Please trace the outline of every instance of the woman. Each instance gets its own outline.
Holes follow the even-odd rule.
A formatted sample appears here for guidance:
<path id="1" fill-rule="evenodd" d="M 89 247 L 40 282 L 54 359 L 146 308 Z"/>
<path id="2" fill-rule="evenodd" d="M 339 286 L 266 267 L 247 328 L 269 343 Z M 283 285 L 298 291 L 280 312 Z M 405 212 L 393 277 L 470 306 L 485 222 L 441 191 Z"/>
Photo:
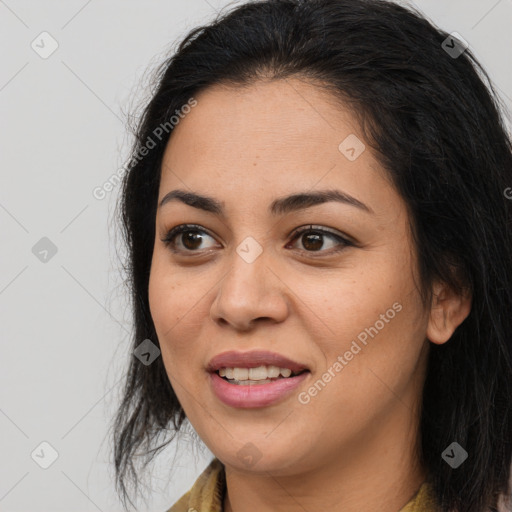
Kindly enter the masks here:
<path id="1" fill-rule="evenodd" d="M 149 446 L 170 427 L 170 440 L 148 453 L 148 459 L 169 443 L 187 419 L 215 457 L 191 489 L 169 511 L 173 511 L 404 511 L 483 512 L 506 506 L 512 453 L 512 258 L 512 204 L 506 191 L 512 184 L 512 151 L 494 90 L 483 83 L 487 76 L 463 42 L 433 26 L 419 14 L 390 2 L 372 0 L 270 0 L 243 4 L 213 23 L 190 33 L 161 69 L 157 87 L 139 125 L 120 204 L 122 226 L 130 256 L 129 283 L 133 301 L 135 354 L 128 372 L 124 397 L 114 424 L 117 483 L 125 499 L 128 470 L 138 486 L 132 458 L 139 445 Z"/>

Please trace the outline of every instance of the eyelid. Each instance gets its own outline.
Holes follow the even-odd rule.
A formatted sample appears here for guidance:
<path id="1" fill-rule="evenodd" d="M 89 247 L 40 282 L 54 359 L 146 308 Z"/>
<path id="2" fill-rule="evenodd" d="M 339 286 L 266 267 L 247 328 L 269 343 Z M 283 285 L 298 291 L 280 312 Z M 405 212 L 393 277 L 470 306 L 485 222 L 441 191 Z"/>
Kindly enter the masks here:
<path id="1" fill-rule="evenodd" d="M 290 233 L 289 237 L 294 237 L 303 233 L 304 232 L 312 231 L 319 232 L 323 234 L 328 234 L 343 240 L 348 243 L 354 243 L 351 238 L 344 234 L 338 231 L 321 225 L 308 224 L 300 227 L 296 228 Z"/>

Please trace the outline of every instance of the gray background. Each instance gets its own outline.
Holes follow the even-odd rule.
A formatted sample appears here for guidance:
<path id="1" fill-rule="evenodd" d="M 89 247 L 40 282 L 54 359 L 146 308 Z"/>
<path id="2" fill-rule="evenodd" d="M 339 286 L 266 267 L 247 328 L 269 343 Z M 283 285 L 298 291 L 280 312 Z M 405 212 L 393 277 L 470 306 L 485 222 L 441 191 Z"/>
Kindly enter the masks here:
<path id="1" fill-rule="evenodd" d="M 217 0 L 157 1 L 111 0 L 26 1 L 0 0 L 0 35 L 2 62 L 0 69 L 0 149 L 2 185 L 0 191 L 1 250 L 0 255 L 1 386 L 0 391 L 0 509 L 6 511 L 122 511 L 114 491 L 107 427 L 119 400 L 121 378 L 130 357 L 128 339 L 130 316 L 120 278 L 119 259 L 125 257 L 112 216 L 119 186 L 99 201 L 91 192 L 102 185 L 124 164 L 129 144 L 125 112 L 132 112 L 145 96 L 148 74 L 178 39 L 197 24 L 206 22 L 228 2 Z M 512 106 L 512 0 L 417 0 L 414 4 L 443 29 L 461 34 L 492 76 L 509 110 Z M 212 457 L 206 448 L 197 453 L 190 442 L 164 450 L 151 473 L 152 501 L 140 510 L 164 511 L 187 490 Z M 44 44 L 38 36 L 46 30 L 58 44 L 57 50 L 45 60 L 30 46 L 34 39 L 44 52 L 52 47 L 47 35 Z M 59 455 L 50 467 L 42 469 L 39 464 L 51 462 L 51 450 L 41 443 L 48 442 Z M 177 466 L 171 483 L 169 469 L 176 456 Z M 58 252 L 43 253 L 49 245 L 48 238 Z"/>

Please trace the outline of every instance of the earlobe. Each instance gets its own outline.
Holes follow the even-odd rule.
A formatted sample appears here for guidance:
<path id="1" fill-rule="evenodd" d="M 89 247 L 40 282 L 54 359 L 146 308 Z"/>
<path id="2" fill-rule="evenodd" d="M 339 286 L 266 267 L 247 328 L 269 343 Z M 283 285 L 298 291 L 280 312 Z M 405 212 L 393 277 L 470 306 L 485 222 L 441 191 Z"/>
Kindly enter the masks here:
<path id="1" fill-rule="evenodd" d="M 451 337 L 458 326 L 466 319 L 470 312 L 472 300 L 471 294 L 465 288 L 463 293 L 459 295 L 444 283 L 435 282 L 433 290 L 433 295 L 426 335 L 431 342 L 438 344 L 446 343 Z"/>

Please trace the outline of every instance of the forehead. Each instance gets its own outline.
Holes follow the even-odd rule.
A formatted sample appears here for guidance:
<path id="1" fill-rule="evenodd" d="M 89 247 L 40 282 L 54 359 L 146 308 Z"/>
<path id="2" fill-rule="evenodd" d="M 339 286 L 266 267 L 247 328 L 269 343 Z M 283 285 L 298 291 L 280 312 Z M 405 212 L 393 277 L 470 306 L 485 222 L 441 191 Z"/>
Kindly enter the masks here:
<path id="1" fill-rule="evenodd" d="M 363 149 L 363 137 L 355 117 L 336 99 L 323 89 L 296 79 L 261 82 L 242 87 L 219 85 L 208 88 L 196 96 L 197 104 L 174 128 L 165 152 L 162 167 L 160 199 L 172 188 L 188 188 L 210 195 L 220 196 L 227 201 L 243 201 L 247 205 L 262 201 L 263 194 L 272 197 L 293 191 L 311 190 L 315 188 L 339 188 L 366 203 L 389 203 L 399 199 L 385 178 L 385 173 L 367 146 Z M 347 139 L 360 155 L 350 160 L 345 152 Z M 240 191 L 251 191 L 252 196 L 240 196 Z"/>
<path id="2" fill-rule="evenodd" d="M 181 149 L 195 150 L 192 156 L 204 160 L 212 154 L 217 162 L 221 158 L 226 160 L 257 158 L 262 162 L 270 162 L 280 158 L 286 160 L 308 155 L 308 160 L 322 161 L 326 155 L 338 152 L 338 144 L 348 135 L 360 131 L 352 115 L 338 106 L 332 96 L 319 88 L 296 79 L 259 82 L 245 86 L 216 85 L 201 92 L 197 97 L 197 106 L 175 127 L 168 146 L 185 146 Z"/>

